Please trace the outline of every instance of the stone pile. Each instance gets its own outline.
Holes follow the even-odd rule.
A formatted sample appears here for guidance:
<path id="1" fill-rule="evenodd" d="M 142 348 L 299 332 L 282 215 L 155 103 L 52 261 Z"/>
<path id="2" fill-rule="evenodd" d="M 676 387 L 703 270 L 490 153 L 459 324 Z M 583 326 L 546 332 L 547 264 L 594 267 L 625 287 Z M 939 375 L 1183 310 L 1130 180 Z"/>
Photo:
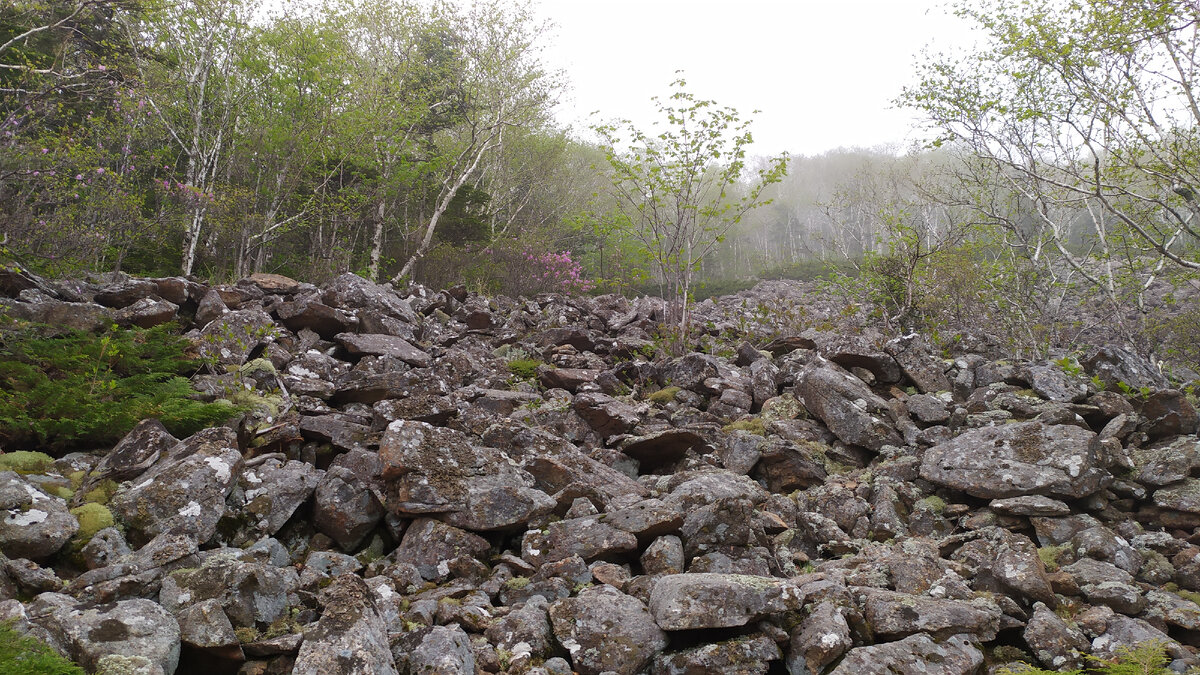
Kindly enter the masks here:
<path id="1" fill-rule="evenodd" d="M 12 273 L 0 279 L 0 312 L 31 321 L 88 329 L 110 320 L 137 327 L 179 320 L 208 369 L 194 381 L 207 398 L 229 398 L 249 410 L 238 422 L 177 440 L 154 420 L 144 422 L 108 453 L 66 455 L 48 471 L 0 473 L 0 615 L 98 673 L 658 673 L 989 673 L 1017 659 L 1060 670 L 1160 640 L 1179 672 L 1200 663 L 1200 446 L 1194 402 L 1138 356 L 1116 345 L 1093 350 L 1081 363 L 1009 363 L 970 353 L 943 359 L 916 334 L 886 341 L 875 333 L 792 328 L 774 335 L 738 333 L 737 303 L 705 303 L 697 313 L 716 349 L 662 357 L 653 338 L 667 308 L 650 298 L 484 298 L 462 290 L 393 289 L 347 274 L 320 288 L 268 274 L 214 287 L 179 278 L 59 284 Z M 115 489 L 104 504 L 115 525 L 92 533 L 70 510 L 83 492 L 108 480 Z"/>

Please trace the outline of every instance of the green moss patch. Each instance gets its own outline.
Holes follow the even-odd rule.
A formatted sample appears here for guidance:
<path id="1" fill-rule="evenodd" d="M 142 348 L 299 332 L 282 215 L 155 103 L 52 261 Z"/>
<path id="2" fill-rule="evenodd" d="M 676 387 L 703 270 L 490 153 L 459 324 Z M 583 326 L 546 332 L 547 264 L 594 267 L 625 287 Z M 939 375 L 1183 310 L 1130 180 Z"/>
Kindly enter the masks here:
<path id="1" fill-rule="evenodd" d="M 19 474 L 44 474 L 52 471 L 54 459 L 48 455 L 41 452 L 19 450 L 0 454 L 0 471 L 13 471 Z"/>

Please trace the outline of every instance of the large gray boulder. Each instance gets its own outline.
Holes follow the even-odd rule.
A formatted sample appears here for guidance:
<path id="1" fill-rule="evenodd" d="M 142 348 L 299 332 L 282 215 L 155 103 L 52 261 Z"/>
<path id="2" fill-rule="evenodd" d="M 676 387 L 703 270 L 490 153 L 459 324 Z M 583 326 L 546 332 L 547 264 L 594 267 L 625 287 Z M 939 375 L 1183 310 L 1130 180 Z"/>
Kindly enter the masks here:
<path id="1" fill-rule="evenodd" d="M 470 530 L 495 530 L 515 527 L 552 510 L 556 503 L 551 497 L 534 487 L 534 479 L 498 449 L 475 446 L 460 432 L 415 421 L 399 420 L 389 424 L 382 440 L 379 454 L 383 465 L 383 478 L 387 485 L 388 507 L 394 514 L 408 516 L 436 514 L 447 523 Z"/>
<path id="2" fill-rule="evenodd" d="M 224 426 L 204 430 L 179 443 L 132 484 L 124 486 L 111 500 L 109 509 L 129 527 L 132 539 L 147 540 L 166 532 L 187 534 L 202 544 L 214 535 L 218 522 L 225 511 L 225 502 L 241 470 L 242 458 L 234 431 Z"/>
<path id="3" fill-rule="evenodd" d="M 315 626 L 306 631 L 292 673 L 298 675 L 395 675 L 397 671 L 388 640 L 387 628 L 377 609 L 372 591 L 358 575 L 346 574 L 336 578 L 321 594 L 324 612 Z"/>
<path id="4" fill-rule="evenodd" d="M 955 635 L 942 642 L 936 642 L 926 634 L 917 634 L 895 642 L 854 648 L 828 675 L 889 675 L 908 672 L 916 664 L 922 664 L 921 675 L 975 675 L 983 664 L 984 655 L 972 637 L 964 635 Z"/>
<path id="5" fill-rule="evenodd" d="M 1048 425 L 1038 420 L 972 430 L 929 449 L 924 455 L 921 466 L 921 477 L 934 483 L 962 491 L 975 497 L 993 499 L 1036 494 L 1070 498 L 1080 498 L 1095 493 L 1111 481 L 1111 474 L 1098 466 L 1091 442 L 1095 436 L 1094 432 L 1072 425 Z"/>
<path id="6" fill-rule="evenodd" d="M 802 371 L 797 382 L 797 396 L 812 415 L 820 419 L 842 442 L 878 451 L 885 445 L 903 445 L 903 440 L 890 421 L 888 405 L 882 398 L 872 392 L 861 380 L 823 359 L 814 359 Z"/>
<path id="7" fill-rule="evenodd" d="M 235 551 L 211 555 L 199 568 L 178 570 L 163 579 L 159 599 L 164 607 L 175 612 L 207 600 L 217 600 L 234 626 L 253 627 L 259 624 L 270 624 L 285 614 L 294 601 L 300 578 L 292 567 L 275 567 L 269 564 L 239 560 Z"/>
<path id="8" fill-rule="evenodd" d="M 667 631 L 743 626 L 755 619 L 766 615 L 799 609 L 804 603 L 805 597 L 795 582 L 775 578 L 733 574 L 701 573 L 664 576 L 655 584 L 650 596 L 649 608 L 658 626 Z"/>
<path id="9" fill-rule="evenodd" d="M 165 609 L 153 601 L 145 599 L 124 600 L 97 606 L 90 606 L 65 595 L 54 593 L 44 593 L 36 598 L 26 609 L 28 620 L 39 629 L 36 634 L 90 672 L 125 672 L 140 675 L 172 675 L 178 666 L 180 650 L 180 630 L 176 619 Z"/>
<path id="10" fill-rule="evenodd" d="M 640 672 L 648 665 L 655 654 L 666 647 L 668 642 L 666 633 L 659 628 L 642 602 L 606 585 L 586 589 L 577 596 L 560 600 L 551 605 L 549 614 L 555 636 L 568 651 L 575 670 L 583 675 L 598 675 L 604 672 L 613 672 L 619 675 L 633 675 Z"/>
<path id="11" fill-rule="evenodd" d="M 13 472 L 0 472 L 0 553 L 12 558 L 44 559 L 59 551 L 63 546 L 79 529 L 79 523 L 69 511 L 64 500 L 47 494 Z"/>

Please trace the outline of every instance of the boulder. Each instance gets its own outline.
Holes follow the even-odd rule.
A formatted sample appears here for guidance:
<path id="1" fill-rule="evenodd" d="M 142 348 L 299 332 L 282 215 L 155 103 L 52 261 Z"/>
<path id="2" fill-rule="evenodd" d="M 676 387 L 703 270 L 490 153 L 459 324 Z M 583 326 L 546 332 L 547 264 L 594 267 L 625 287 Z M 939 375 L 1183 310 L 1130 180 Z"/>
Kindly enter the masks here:
<path id="1" fill-rule="evenodd" d="M 293 675 L 394 675 L 398 673 L 389 643 L 386 625 L 380 616 L 371 590 L 359 576 L 352 574 L 338 576 L 320 595 L 324 610 L 316 625 L 306 630 L 292 671 Z"/>
<path id="2" fill-rule="evenodd" d="M 696 573 L 663 576 L 654 586 L 649 603 L 650 611 L 659 627 L 667 631 L 744 626 L 751 621 L 766 615 L 799 609 L 804 604 L 805 596 L 799 589 L 799 583 L 768 577 L 728 574 Z"/>
<path id="3" fill-rule="evenodd" d="M 0 554 L 14 558 L 45 559 L 58 552 L 80 528 L 79 521 L 69 512 L 66 502 L 61 498 L 47 494 L 12 471 L 0 472 Z"/>
<path id="4" fill-rule="evenodd" d="M 145 599 L 124 600 L 97 606 L 89 606 L 57 593 L 46 593 L 37 597 L 26 609 L 28 620 L 44 632 L 50 644 L 90 672 L 123 672 L 117 669 L 122 665 L 129 669 L 122 671 L 146 675 L 172 675 L 178 666 L 180 651 L 180 629 L 174 616 L 155 602 Z"/>
<path id="5" fill-rule="evenodd" d="M 1095 433 L 1072 425 L 1048 425 L 1039 421 L 1029 421 L 971 430 L 929 449 L 924 455 L 921 466 L 921 477 L 931 482 L 965 492 L 975 497 L 993 499 L 1032 495 L 1079 498 L 1092 494 L 1111 482 L 1111 475 L 1098 467 L 1091 443 Z"/>
<path id="6" fill-rule="evenodd" d="M 842 442 L 878 451 L 885 445 L 903 445 L 903 441 L 891 422 L 887 403 L 873 392 L 859 379 L 822 359 L 815 359 L 806 366 L 798 378 L 797 395 L 811 414 L 821 420 Z"/>
<path id="7" fill-rule="evenodd" d="M 854 648 L 828 675 L 888 675 L 905 672 L 914 664 L 922 664 L 922 675 L 974 675 L 983 665 L 984 655 L 972 637 L 965 635 L 956 635 L 939 642 L 924 634 L 917 634 L 894 642 Z"/>
<path id="8" fill-rule="evenodd" d="M 582 675 L 598 675 L 604 672 L 612 672 L 621 675 L 634 675 L 642 671 L 659 651 L 665 648 L 668 642 L 666 633 L 658 627 L 643 603 L 607 585 L 584 589 L 578 596 L 557 601 L 548 610 L 555 637 L 568 652 L 574 669 Z"/>

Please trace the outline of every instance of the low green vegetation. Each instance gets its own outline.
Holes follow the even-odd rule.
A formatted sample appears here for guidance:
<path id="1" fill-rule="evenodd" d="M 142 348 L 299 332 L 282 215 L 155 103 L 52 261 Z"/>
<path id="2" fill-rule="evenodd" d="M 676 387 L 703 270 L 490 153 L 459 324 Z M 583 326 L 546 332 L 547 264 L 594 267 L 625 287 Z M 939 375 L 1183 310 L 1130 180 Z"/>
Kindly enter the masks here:
<path id="1" fill-rule="evenodd" d="M 647 400 L 658 405 L 664 405 L 673 401 L 680 390 L 680 387 L 674 386 L 669 386 L 652 393 L 647 396 Z"/>
<path id="2" fill-rule="evenodd" d="M 67 450 L 113 444 L 144 418 L 159 418 L 174 435 L 183 436 L 224 421 L 237 412 L 236 406 L 226 400 L 208 404 L 194 399 L 195 392 L 183 374 L 196 370 L 196 363 L 186 356 L 187 341 L 164 326 L 148 329 L 108 329 L 98 334 L 78 331 L 47 338 L 34 325 L 0 333 L 0 448 L 36 448 L 60 455 Z M 32 454 L 13 460 L 36 464 L 38 458 Z"/>
<path id="3" fill-rule="evenodd" d="M 1062 555 L 1070 548 L 1069 545 L 1061 545 L 1057 546 L 1048 546 L 1039 548 L 1037 552 L 1039 557 L 1047 571 L 1054 572 L 1060 568 L 1060 560 Z"/>
<path id="4" fill-rule="evenodd" d="M 750 419 L 740 420 L 725 426 L 723 430 L 727 432 L 736 431 L 743 431 L 762 436 L 766 435 L 765 422 L 760 418 L 756 417 Z"/>
<path id="5" fill-rule="evenodd" d="M 507 362 L 507 367 L 514 375 L 522 379 L 532 379 L 536 377 L 536 371 L 538 367 L 545 364 L 541 360 L 529 358 L 518 358 Z"/>
<path id="6" fill-rule="evenodd" d="M 47 454 L 39 452 L 17 450 L 0 455 L 0 471 L 13 471 L 19 474 L 43 474 L 51 470 L 54 459 Z"/>
<path id="7" fill-rule="evenodd" d="M 1118 648 L 1116 658 L 1110 660 L 1088 655 L 1084 656 L 1089 662 L 1088 668 L 1068 671 L 1043 670 L 1024 663 L 1012 664 L 1001 669 L 997 675 L 1083 675 L 1087 673 L 1094 675 L 1174 675 L 1175 671 L 1167 667 L 1171 660 L 1167 654 L 1165 644 L 1160 641 L 1150 641 L 1135 649 L 1124 647 Z"/>
<path id="8" fill-rule="evenodd" d="M 86 675 L 84 670 L 56 652 L 47 645 L 34 637 L 22 634 L 16 630 L 12 622 L 2 622 L 0 626 L 0 671 L 6 675 Z"/>

